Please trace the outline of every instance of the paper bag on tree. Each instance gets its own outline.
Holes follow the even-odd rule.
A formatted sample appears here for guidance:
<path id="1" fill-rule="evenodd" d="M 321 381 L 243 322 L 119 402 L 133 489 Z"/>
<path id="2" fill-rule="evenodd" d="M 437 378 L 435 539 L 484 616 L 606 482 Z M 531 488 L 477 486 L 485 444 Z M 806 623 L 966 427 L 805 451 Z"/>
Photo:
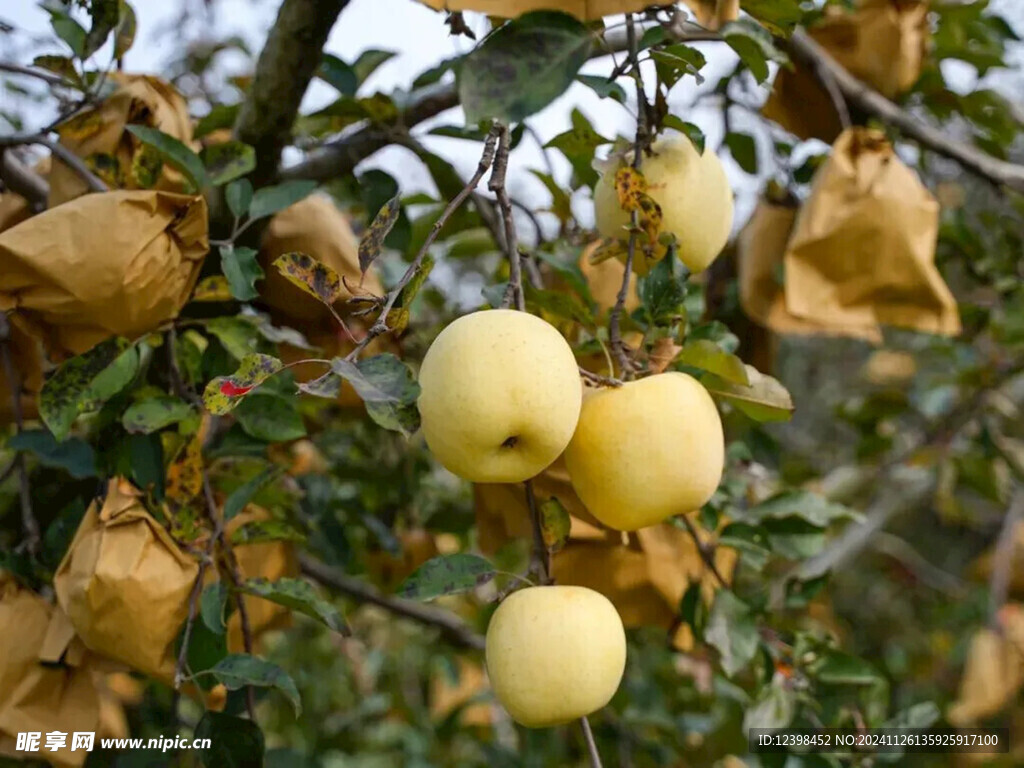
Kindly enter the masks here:
<path id="1" fill-rule="evenodd" d="M 852 13 L 829 5 L 823 18 L 808 31 L 811 37 L 853 75 L 891 99 L 910 89 L 920 75 L 929 37 L 927 22 L 928 0 L 860 0 Z M 831 143 L 841 130 L 841 125 L 831 98 L 814 73 L 798 64 L 794 69 L 780 69 L 771 94 L 763 110 L 764 115 L 803 139 L 817 138 Z"/>
<path id="2" fill-rule="evenodd" d="M 117 661 L 166 683 L 173 681 L 175 640 L 187 616 L 188 600 L 199 568 L 195 560 L 182 551 L 166 531 L 143 506 L 138 493 L 125 479 L 114 479 L 109 483 L 106 497 L 102 504 L 96 501 L 90 506 L 54 578 L 54 587 L 60 606 L 69 617 L 76 632 L 90 651 Z"/>
<path id="3" fill-rule="evenodd" d="M 934 264 L 939 220 L 939 204 L 910 168 L 901 162 L 881 132 L 854 127 L 840 135 L 827 162 L 815 174 L 811 195 L 798 215 L 784 258 L 786 308 L 793 316 L 812 323 L 853 328 L 889 325 L 937 334 L 956 335 L 961 329 L 956 301 Z"/>
<path id="4" fill-rule="evenodd" d="M 15 422 L 14 403 L 12 397 L 12 388 L 16 387 L 19 394 L 19 405 L 22 418 L 26 420 L 36 419 L 38 415 L 37 397 L 43 385 L 43 350 L 38 340 L 27 332 L 16 317 L 8 316 L 9 336 L 8 341 L 12 364 L 16 378 L 14 382 L 9 381 L 4 367 L 0 364 L 0 428 Z"/>
<path id="5" fill-rule="evenodd" d="M 94 684 L 93 673 L 89 666 L 74 667 L 63 664 L 49 665 L 41 663 L 38 654 L 47 633 L 53 607 L 41 597 L 21 587 L 7 574 L 0 574 L 0 754 L 25 759 L 43 756 L 56 766 L 75 768 L 83 764 L 89 753 L 83 749 L 71 750 L 72 733 L 77 732 L 96 732 L 99 722 L 99 695 Z M 16 752 L 17 734 L 28 732 L 50 733 L 55 731 L 68 734 L 65 746 L 57 751 L 46 750 L 39 753 Z"/>
<path id="6" fill-rule="evenodd" d="M 744 313 L 759 324 L 781 335 L 833 335 L 864 339 L 873 343 L 881 343 L 882 333 L 874 322 L 861 326 L 853 325 L 835 325 L 801 319 L 790 313 L 785 302 L 784 257 L 798 212 L 795 202 L 772 199 L 770 194 L 760 199 L 751 217 L 737 238 L 737 258 L 739 297 Z"/>
<path id="7" fill-rule="evenodd" d="M 113 188 L 132 189 L 156 189 L 175 192 L 183 191 L 181 175 L 171 167 L 162 165 L 157 155 L 126 129 L 127 125 L 142 125 L 160 130 L 188 145 L 192 144 L 192 125 L 185 100 L 172 85 L 156 77 L 112 72 L 108 76 L 118 87 L 98 105 L 69 119 L 58 128 L 61 144 L 80 157 Z M 89 192 L 88 186 L 75 171 L 56 159 L 49 177 L 50 187 L 49 207 L 54 207 Z"/>
<path id="8" fill-rule="evenodd" d="M 40 214 L 0 234 L 0 310 L 15 313 L 28 330 L 41 337 L 54 360 L 84 352 L 113 334 L 136 338 L 175 316 L 189 297 L 207 248 L 207 207 L 203 198 L 152 191 L 122 191 L 87 195 Z"/>
<path id="9" fill-rule="evenodd" d="M 552 10 L 564 12 L 583 20 L 596 20 L 608 15 L 640 11 L 651 5 L 658 4 L 653 0 L 421 0 L 427 5 L 435 10 L 454 11 L 474 11 L 504 18 L 515 18 L 525 13 L 541 10 Z"/>
<path id="10" fill-rule="evenodd" d="M 726 24 L 737 19 L 740 11 L 740 0 L 683 0 L 685 5 L 694 13 L 697 23 L 711 30 L 717 30 Z"/>

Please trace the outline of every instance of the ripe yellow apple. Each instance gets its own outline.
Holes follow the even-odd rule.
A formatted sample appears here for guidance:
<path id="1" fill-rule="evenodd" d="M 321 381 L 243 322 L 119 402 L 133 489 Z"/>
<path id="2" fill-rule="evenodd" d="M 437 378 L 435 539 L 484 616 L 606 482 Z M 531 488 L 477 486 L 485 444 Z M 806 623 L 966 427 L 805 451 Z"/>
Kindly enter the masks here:
<path id="1" fill-rule="evenodd" d="M 655 142 L 652 147 L 653 155 L 644 157 L 641 170 L 648 184 L 647 192 L 662 208 L 662 232 L 675 234 L 679 259 L 694 273 L 705 270 L 725 247 L 732 226 L 733 216 L 733 195 L 723 165 L 715 153 L 707 148 L 701 155 L 686 137 L 672 137 Z M 623 240 L 628 237 L 623 228 L 629 225 L 630 217 L 621 207 L 614 187 L 614 168 L 603 175 L 594 189 L 595 219 L 598 230 L 605 237 Z M 665 246 L 655 245 L 652 259 L 647 259 L 639 246 L 634 254 L 634 270 L 644 275 L 651 266 L 666 254 Z"/>
<path id="2" fill-rule="evenodd" d="M 511 483 L 525 481 L 542 471 L 560 455 L 572 436 L 579 415 L 582 393 L 577 363 L 567 342 L 552 325 L 526 312 L 498 309 L 475 312 L 457 319 L 438 335 L 424 357 L 419 378 L 421 393 L 418 403 L 426 444 L 442 464 L 453 473 L 473 482 Z"/>
<path id="3" fill-rule="evenodd" d="M 626 656 L 626 640 L 622 621 L 612 603 L 599 593 L 584 587 L 568 586 L 541 586 L 519 590 L 505 599 L 494 613 L 487 630 L 485 653 L 488 673 L 495 695 L 516 722 L 534 728 L 559 725 L 587 715 L 605 706 L 616 692 L 624 672 Z"/>
<path id="4" fill-rule="evenodd" d="M 620 387 L 595 390 L 585 398 L 575 433 L 565 453 L 565 462 L 574 490 L 594 517 L 611 528 L 630 531 L 657 524 L 666 518 L 698 509 L 709 500 L 719 484 L 724 467 L 724 434 L 717 408 L 705 388 L 691 376 L 678 372 L 669 372 L 626 383 Z"/>

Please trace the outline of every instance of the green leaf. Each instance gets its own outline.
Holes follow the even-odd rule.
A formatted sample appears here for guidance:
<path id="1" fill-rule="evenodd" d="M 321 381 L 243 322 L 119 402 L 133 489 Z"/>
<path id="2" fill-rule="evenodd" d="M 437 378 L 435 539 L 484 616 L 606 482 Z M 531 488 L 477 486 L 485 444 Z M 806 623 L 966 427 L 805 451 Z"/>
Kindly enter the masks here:
<path id="1" fill-rule="evenodd" d="M 7 442 L 7 447 L 12 450 L 33 453 L 42 465 L 66 470 L 73 477 L 78 479 L 96 476 L 96 457 L 92 447 L 86 442 L 78 438 L 71 438 L 59 443 L 49 431 L 40 429 L 29 429 L 12 435 Z"/>
<path id="2" fill-rule="evenodd" d="M 222 636 L 226 632 L 225 613 L 229 592 L 223 582 L 217 581 L 204 588 L 201 594 L 199 607 L 202 621 L 211 632 Z"/>
<path id="3" fill-rule="evenodd" d="M 282 469 L 275 466 L 269 466 L 234 490 L 227 499 L 224 505 L 223 516 L 224 520 L 228 521 L 242 511 L 256 493 L 268 484 L 278 478 L 282 473 Z"/>
<path id="4" fill-rule="evenodd" d="M 253 188 L 251 182 L 247 179 L 237 179 L 229 183 L 225 191 L 225 197 L 230 211 L 235 217 L 240 219 L 248 213 L 253 196 Z"/>
<path id="5" fill-rule="evenodd" d="M 120 19 L 120 5 L 119 0 L 93 0 L 89 5 L 89 12 L 91 19 L 91 26 L 83 45 L 82 58 L 87 58 L 100 49 L 117 25 Z"/>
<path id="6" fill-rule="evenodd" d="M 41 55 L 35 57 L 32 62 L 32 66 L 49 71 L 63 77 L 69 81 L 75 83 L 79 83 L 81 79 L 75 67 L 74 62 L 70 57 L 54 55 Z"/>
<path id="7" fill-rule="evenodd" d="M 692 367 L 711 372 L 726 381 L 745 386 L 749 386 L 750 382 L 745 364 L 736 356 L 724 350 L 712 341 L 704 339 L 693 341 L 687 341 L 676 357 L 676 361 Z"/>
<path id="8" fill-rule="evenodd" d="M 258 439 L 268 442 L 285 442 L 306 436 L 306 430 L 294 399 L 288 399 L 269 394 L 256 393 L 243 399 L 235 410 L 234 415 L 246 433 Z"/>
<path id="9" fill-rule="evenodd" d="M 206 328 L 221 344 L 229 354 L 239 360 L 255 351 L 259 335 L 254 324 L 241 317 L 222 317 L 212 318 L 206 322 Z"/>
<path id="10" fill-rule="evenodd" d="M 759 643 L 759 635 L 754 616 L 750 608 L 728 589 L 721 589 L 716 593 L 704 634 L 705 640 L 719 651 L 722 667 L 726 674 L 731 677 L 746 667 L 756 654 Z"/>
<path id="11" fill-rule="evenodd" d="M 817 527 L 824 528 L 839 520 L 861 521 L 862 517 L 861 513 L 844 505 L 833 502 L 818 494 L 803 490 L 786 490 L 750 508 L 743 514 L 744 518 L 756 522 L 768 519 L 782 519 L 790 517 L 797 517 Z"/>
<path id="12" fill-rule="evenodd" d="M 111 338 L 80 355 L 68 360 L 44 383 L 39 400 L 40 417 L 50 430 L 57 441 L 62 441 L 68 436 L 71 426 L 78 415 L 103 402 L 122 388 L 134 377 L 138 362 L 138 355 L 124 338 Z M 100 377 L 107 370 L 112 372 L 106 377 Z M 130 369 L 131 376 L 126 376 L 126 369 Z"/>
<path id="13" fill-rule="evenodd" d="M 739 19 L 724 26 L 721 32 L 726 42 L 737 54 L 759 83 L 763 83 L 769 76 L 768 61 L 784 62 L 787 58 L 775 47 L 771 34 L 759 25 L 747 19 Z"/>
<path id="14" fill-rule="evenodd" d="M 256 191 L 249 207 L 249 217 L 253 220 L 260 219 L 278 212 L 302 200 L 314 191 L 317 185 L 315 181 L 296 180 L 284 182 L 278 185 L 262 188 Z"/>
<path id="15" fill-rule="evenodd" d="M 702 378 L 702 382 L 713 395 L 730 403 L 753 420 L 760 422 L 785 421 L 790 418 L 794 410 L 792 399 L 785 387 L 774 378 L 761 373 L 747 364 L 746 368 L 750 386 L 745 386 L 731 382 L 714 375 L 707 375 Z"/>
<path id="16" fill-rule="evenodd" d="M 265 748 L 264 736 L 258 724 L 252 720 L 214 711 L 206 710 L 194 730 L 194 739 L 207 739 L 210 746 L 199 749 L 199 757 L 206 768 L 263 768 Z"/>
<path id="17" fill-rule="evenodd" d="M 134 124 L 130 124 L 125 127 L 142 142 L 152 147 L 158 152 L 162 159 L 183 173 L 191 184 L 193 191 L 199 191 L 209 184 L 203 162 L 197 154 L 179 140 L 157 129 L 146 126 Z"/>
<path id="18" fill-rule="evenodd" d="M 355 70 L 349 65 L 338 57 L 332 54 L 325 53 L 317 73 L 318 77 L 339 91 L 343 96 L 354 97 L 359 85 L 359 78 Z"/>
<path id="19" fill-rule="evenodd" d="M 543 310 L 559 318 L 574 320 L 587 328 L 595 328 L 596 321 L 589 307 L 574 293 L 570 293 L 554 290 L 546 290 L 534 288 L 531 283 L 524 281 L 525 297 L 529 305 Z"/>
<path id="20" fill-rule="evenodd" d="M 734 522 L 727 525 L 722 531 L 718 538 L 719 545 L 737 550 L 741 555 L 744 565 L 756 571 L 761 571 L 767 563 L 771 555 L 771 546 L 766 534 L 759 527 L 738 522 Z"/>
<path id="21" fill-rule="evenodd" d="M 655 63 L 656 70 L 660 78 L 670 90 L 683 76 L 688 74 L 693 76 L 699 85 L 704 81 L 700 71 L 706 64 L 706 58 L 699 50 L 683 43 L 678 43 L 658 50 L 653 50 L 650 54 Z"/>
<path id="22" fill-rule="evenodd" d="M 115 33 L 113 57 L 118 60 L 122 59 L 134 43 L 137 31 L 137 18 L 133 6 L 126 0 L 119 0 L 119 21 Z"/>
<path id="23" fill-rule="evenodd" d="M 209 676 L 200 674 L 209 671 L 225 658 L 228 654 L 226 633 L 213 632 L 204 621 L 195 621 L 192 626 L 187 653 L 188 670 L 195 676 L 195 681 L 202 689 L 207 691 L 216 686 L 216 680 Z M 184 626 L 178 635 L 175 647 L 176 656 L 184 637 Z"/>
<path id="24" fill-rule="evenodd" d="M 758 160 L 756 142 L 750 134 L 731 132 L 725 136 L 725 142 L 732 156 L 739 166 L 748 174 L 756 175 L 758 167 Z"/>
<path id="25" fill-rule="evenodd" d="M 830 649 L 825 651 L 812 663 L 808 667 L 809 674 L 821 683 L 833 685 L 845 685 L 856 686 L 873 685 L 884 679 L 880 673 L 868 662 L 855 656 L 839 651 Z"/>
<path id="26" fill-rule="evenodd" d="M 420 414 L 415 404 L 403 404 L 372 402 L 366 402 L 365 406 L 367 413 L 375 423 L 387 430 L 400 432 L 407 438 L 411 437 L 420 427 Z"/>
<path id="27" fill-rule="evenodd" d="M 358 255 L 360 270 L 364 273 L 379 255 L 384 245 L 385 240 L 397 221 L 401 211 L 400 194 L 396 194 L 379 209 L 373 220 L 362 237 L 359 244 Z"/>
<path id="28" fill-rule="evenodd" d="M 342 279 L 333 268 L 305 253 L 293 252 L 284 254 L 273 261 L 273 266 L 292 284 L 316 298 L 326 305 L 331 306 L 343 296 Z"/>
<path id="29" fill-rule="evenodd" d="M 540 517 L 543 539 L 549 551 L 558 552 L 563 548 L 569 536 L 571 525 L 571 521 L 568 511 L 557 497 L 551 497 L 540 504 L 538 510 Z"/>
<path id="30" fill-rule="evenodd" d="M 221 258 L 221 269 L 228 282 L 232 294 L 238 301 L 250 301 L 258 297 L 259 293 L 255 286 L 256 282 L 264 277 L 264 272 L 258 261 L 258 251 L 252 248 L 230 244 L 220 245 L 219 251 Z"/>
<path id="31" fill-rule="evenodd" d="M 77 58 L 82 59 L 87 58 L 86 49 L 86 40 L 87 34 L 84 28 L 74 19 L 63 12 L 55 13 L 51 11 L 51 25 L 57 36 L 67 44 Z"/>
<path id="32" fill-rule="evenodd" d="M 592 35 L 584 24 L 568 14 L 551 11 L 538 11 L 525 14 L 505 24 L 483 41 L 461 64 L 458 74 L 458 92 L 469 124 L 488 119 L 497 119 L 509 124 L 520 121 L 541 110 L 568 89 L 583 63 L 587 60 L 592 42 Z"/>
<path id="33" fill-rule="evenodd" d="M 129 458 L 130 471 L 132 481 L 140 488 L 152 491 L 156 500 L 162 503 L 164 496 L 164 487 L 165 479 L 162 444 L 159 435 L 155 434 L 146 435 L 142 434 L 129 435 L 125 449 Z"/>
<path id="34" fill-rule="evenodd" d="M 122 424 L 128 433 L 137 433 L 146 434 L 154 432 L 181 421 L 193 413 L 192 408 L 180 398 L 165 395 L 148 398 L 134 403 L 122 415 Z"/>
<path id="35" fill-rule="evenodd" d="M 368 49 L 363 51 L 352 65 L 352 68 L 355 73 L 360 85 L 364 82 L 382 65 L 398 54 L 394 52 L 380 49 Z"/>
<path id="36" fill-rule="evenodd" d="M 692 123 L 683 121 L 681 118 L 671 114 L 665 116 L 662 121 L 662 125 L 666 128 L 674 129 L 687 137 L 697 150 L 699 154 L 703 154 L 706 146 L 706 138 L 702 130 L 696 125 Z"/>
<path id="37" fill-rule="evenodd" d="M 611 98 L 615 101 L 625 104 L 627 100 L 627 96 L 624 88 L 615 81 L 604 77 L 580 74 L 574 79 L 592 90 L 601 98 Z"/>
<path id="38" fill-rule="evenodd" d="M 229 129 L 234 126 L 241 104 L 233 104 L 229 105 L 217 104 L 212 107 L 210 112 L 199 120 L 192 135 L 196 139 L 200 139 L 218 130 Z"/>
<path id="39" fill-rule="evenodd" d="M 744 731 L 754 728 L 784 728 L 791 723 L 796 713 L 797 707 L 796 692 L 785 685 L 772 683 L 765 688 L 755 702 L 744 714 L 743 725 Z"/>
<path id="40" fill-rule="evenodd" d="M 667 256 L 658 262 L 639 282 L 638 291 L 641 302 L 651 322 L 655 324 L 666 324 L 684 313 L 683 303 L 685 296 L 683 283 L 675 273 L 674 260 Z"/>
<path id="41" fill-rule="evenodd" d="M 399 595 L 406 598 L 421 600 L 429 600 L 440 596 L 461 593 L 473 589 L 490 581 L 495 575 L 495 569 L 489 561 L 479 556 L 466 553 L 439 556 L 427 561 L 408 577 L 398 590 Z"/>
<path id="42" fill-rule="evenodd" d="M 277 519 L 250 521 L 238 527 L 230 536 L 232 544 L 237 545 L 264 543 L 274 541 L 280 541 L 302 543 L 307 540 L 306 534 L 286 521 Z"/>
<path id="43" fill-rule="evenodd" d="M 338 358 L 332 359 L 332 370 L 350 383 L 362 399 L 367 402 L 409 404 L 414 403 L 419 395 L 420 389 L 409 368 L 393 354 L 386 353 L 381 355 L 363 359 L 354 363 Z"/>
<path id="44" fill-rule="evenodd" d="M 230 690 L 237 690 L 246 686 L 270 687 L 283 693 L 292 705 L 297 715 L 301 713 L 300 696 L 293 680 L 284 670 L 272 662 L 246 654 L 230 654 L 210 670 L 214 676 Z"/>
<path id="45" fill-rule="evenodd" d="M 240 592 L 265 599 L 300 612 L 318 621 L 336 632 L 347 633 L 348 628 L 344 619 L 336 607 L 319 595 L 310 583 L 298 578 L 284 578 L 274 581 L 260 578 L 247 580 L 240 585 Z"/>
<path id="46" fill-rule="evenodd" d="M 208 175 L 209 183 L 215 186 L 221 186 L 248 174 L 256 168 L 256 159 L 254 147 L 239 141 L 233 140 L 227 142 L 212 144 L 206 147 L 201 151 L 200 156 Z"/>
<path id="47" fill-rule="evenodd" d="M 783 37 L 788 37 L 798 23 L 802 22 L 803 14 L 799 0 L 741 0 L 741 8 L 766 27 L 770 33 Z"/>

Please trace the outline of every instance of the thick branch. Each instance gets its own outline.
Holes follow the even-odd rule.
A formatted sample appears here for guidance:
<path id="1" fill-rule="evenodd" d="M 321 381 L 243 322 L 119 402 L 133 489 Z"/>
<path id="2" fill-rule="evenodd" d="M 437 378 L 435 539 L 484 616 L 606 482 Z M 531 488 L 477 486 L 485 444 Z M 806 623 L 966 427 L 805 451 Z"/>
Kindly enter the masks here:
<path id="1" fill-rule="evenodd" d="M 913 116 L 853 76 L 803 30 L 795 30 L 789 41 L 789 48 L 794 57 L 819 72 L 826 72 L 847 102 L 876 117 L 935 152 L 956 161 L 968 170 L 995 184 L 1024 193 L 1024 166 L 1011 163 L 995 158 L 968 144 L 951 139 L 948 135 Z"/>
<path id="2" fill-rule="evenodd" d="M 303 573 L 328 588 L 343 594 L 359 602 L 372 604 L 385 609 L 397 615 L 438 628 L 445 639 L 457 646 L 474 650 L 483 650 L 485 639 L 454 614 L 412 601 L 386 595 L 359 579 L 344 573 L 304 554 L 299 554 L 299 561 Z"/>
<path id="3" fill-rule="evenodd" d="M 251 180 L 257 188 L 274 180 L 283 149 L 290 142 L 293 123 L 308 86 L 321 62 L 323 48 L 334 22 L 349 0 L 283 0 L 276 19 L 258 59 L 252 85 L 239 113 L 234 129 L 236 138 L 256 148 L 257 165 Z"/>

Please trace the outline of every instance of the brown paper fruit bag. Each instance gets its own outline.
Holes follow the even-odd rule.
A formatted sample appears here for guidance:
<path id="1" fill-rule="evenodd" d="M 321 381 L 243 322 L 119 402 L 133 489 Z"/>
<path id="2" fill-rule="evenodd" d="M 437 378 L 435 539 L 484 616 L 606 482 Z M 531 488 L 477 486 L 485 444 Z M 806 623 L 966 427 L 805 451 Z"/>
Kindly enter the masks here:
<path id="1" fill-rule="evenodd" d="M 136 338 L 175 316 L 189 297 L 208 247 L 206 205 L 203 198 L 151 191 L 120 191 L 87 195 L 36 216 L 0 234 L 0 311 L 14 311 L 27 328 L 41 337 L 54 360 L 85 351 L 113 334 Z"/>
<path id="2" fill-rule="evenodd" d="M 19 403 L 22 418 L 26 420 L 36 419 L 38 415 L 38 406 L 37 397 L 43 385 L 43 350 L 37 339 L 25 331 L 23 326 L 16 317 L 10 316 L 8 320 L 10 331 L 8 340 L 12 364 L 17 376 L 16 386 L 19 393 Z M 15 415 L 12 397 L 12 382 L 8 380 L 4 367 L 0 364 L 0 428 L 13 423 Z"/>
<path id="3" fill-rule="evenodd" d="M 853 75 L 891 99 L 910 89 L 920 75 L 929 37 L 927 22 L 928 0 L 861 0 L 852 13 L 830 5 L 823 18 L 808 31 L 811 37 Z M 771 93 L 762 113 L 802 139 L 817 138 L 829 142 L 834 140 L 842 128 L 832 100 L 813 72 L 799 65 L 794 69 L 780 69 Z"/>
<path id="4" fill-rule="evenodd" d="M 84 160 L 112 187 L 126 189 L 156 189 L 175 192 L 183 191 L 181 174 L 169 166 L 161 166 L 156 155 L 125 129 L 127 125 L 141 125 L 158 129 L 188 145 L 192 144 L 192 125 L 185 100 L 175 88 L 161 79 L 146 75 L 132 75 L 115 72 L 107 75 L 118 86 L 114 92 L 94 108 L 80 113 L 58 127 L 61 143 Z M 76 172 L 60 161 L 55 161 L 49 177 L 50 187 L 49 207 L 53 208 L 88 192 L 88 186 Z"/>
<path id="5" fill-rule="evenodd" d="M 480 662 L 459 656 L 456 660 L 458 679 L 454 682 L 448 669 L 434 669 L 430 681 L 430 711 L 432 716 L 439 721 L 449 717 L 457 711 L 458 722 L 461 727 L 488 726 L 494 721 L 493 705 L 488 701 L 489 687 L 484 667 Z"/>
<path id="6" fill-rule="evenodd" d="M 54 578 L 54 588 L 60 605 L 70 619 L 76 632 L 90 651 L 117 661 L 166 683 L 173 681 L 175 639 L 187 616 L 189 595 L 198 572 L 198 564 L 179 548 L 171 537 L 143 506 L 138 493 L 127 481 L 115 479 L 109 483 L 106 499 L 90 506 Z"/>
<path id="7" fill-rule="evenodd" d="M 564 12 L 583 20 L 594 20 L 609 15 L 639 11 L 658 3 L 653 0 L 420 0 L 435 10 L 454 11 L 474 11 L 504 18 L 515 18 L 525 13 L 540 10 L 552 10 Z"/>
<path id="8" fill-rule="evenodd" d="M 853 328 L 888 325 L 945 335 L 957 335 L 961 329 L 956 301 L 934 264 L 939 220 L 939 205 L 911 168 L 903 164 L 880 132 L 862 128 L 852 128 L 840 135 L 827 162 L 816 172 L 811 195 L 798 215 L 784 258 L 786 308 L 792 315 L 812 323 Z"/>
<path id="9" fill-rule="evenodd" d="M 774 201 L 765 195 L 759 201 L 753 213 L 737 238 L 737 258 L 739 297 L 744 313 L 759 324 L 779 334 L 832 335 L 864 339 L 873 343 L 881 343 L 882 333 L 874 322 L 861 326 L 817 323 L 799 318 L 790 313 L 786 306 L 783 264 L 787 246 L 796 220 L 798 209 L 794 203 Z"/>
<path id="10" fill-rule="evenodd" d="M 726 24 L 737 19 L 740 11 L 740 0 L 683 0 L 684 4 L 694 13 L 697 23 L 711 30 L 717 30 Z"/>
<path id="11" fill-rule="evenodd" d="M 88 751 L 70 750 L 73 732 L 94 732 L 98 729 L 100 704 L 91 669 L 87 664 L 77 668 L 64 665 L 43 665 L 37 656 L 49 628 L 53 606 L 39 596 L 20 587 L 8 574 L 0 573 L 0 754 L 21 758 L 43 756 L 55 765 L 76 768 L 84 763 Z M 31 755 L 15 751 L 17 733 L 25 732 L 46 733 L 57 731 L 69 734 L 65 748 Z"/>

